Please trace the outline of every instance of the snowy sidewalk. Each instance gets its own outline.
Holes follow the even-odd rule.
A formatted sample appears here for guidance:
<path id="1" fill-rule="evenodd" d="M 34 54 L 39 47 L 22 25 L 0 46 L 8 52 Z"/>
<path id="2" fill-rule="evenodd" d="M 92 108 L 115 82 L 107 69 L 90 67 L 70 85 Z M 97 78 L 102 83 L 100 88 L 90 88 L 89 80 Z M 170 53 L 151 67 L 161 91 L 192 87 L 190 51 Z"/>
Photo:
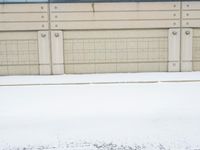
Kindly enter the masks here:
<path id="1" fill-rule="evenodd" d="M 146 83 L 167 82 L 200 82 L 200 72 L 188 72 L 170 73 L 166 73 L 162 72 L 164 73 L 134 73 L 114 74 L 96 74 L 76 75 L 60 75 L 40 76 L 1 76 L 0 79 L 0 86 L 17 86 L 22 85 L 20 86 L 27 85 L 55 85 L 86 84 L 97 84 L 126 83 Z"/>
<path id="2" fill-rule="evenodd" d="M 124 74 L 106 74 L 84 75 L 37 76 L 5 76 L 0 77 L 0 106 L 0 150 L 200 150 L 200 81 L 200 72 L 193 72 L 191 73 L 146 73 Z M 107 84 L 109 83 L 125 83 L 123 84 Z M 31 85 L 29 86 L 20 86 L 22 85 Z"/>

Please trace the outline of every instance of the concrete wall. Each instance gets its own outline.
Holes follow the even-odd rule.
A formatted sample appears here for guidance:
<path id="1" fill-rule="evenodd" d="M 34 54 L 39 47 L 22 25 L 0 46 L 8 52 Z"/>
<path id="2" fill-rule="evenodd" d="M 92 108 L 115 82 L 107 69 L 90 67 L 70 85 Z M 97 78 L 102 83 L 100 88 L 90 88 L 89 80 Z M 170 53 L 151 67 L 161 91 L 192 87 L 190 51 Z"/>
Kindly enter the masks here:
<path id="1" fill-rule="evenodd" d="M 30 74 L 51 74 L 50 58 L 49 37 L 48 38 L 49 28 L 49 17 L 48 4 L 0 4 L 0 75 L 7 75 Z"/>
<path id="2" fill-rule="evenodd" d="M 124 72 L 140 72 L 181 71 L 200 71 L 200 2 L 193 2 L 142 2 L 120 3 L 63 3 L 41 4 L 0 4 L 0 75 L 31 74 L 50 74 L 93 73 Z"/>

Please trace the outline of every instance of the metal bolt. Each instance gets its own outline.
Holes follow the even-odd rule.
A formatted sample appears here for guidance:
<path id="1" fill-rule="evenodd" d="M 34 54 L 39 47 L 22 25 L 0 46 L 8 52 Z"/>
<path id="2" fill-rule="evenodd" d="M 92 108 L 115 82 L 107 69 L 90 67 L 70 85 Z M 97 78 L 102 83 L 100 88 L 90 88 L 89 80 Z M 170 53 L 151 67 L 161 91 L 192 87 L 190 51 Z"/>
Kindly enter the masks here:
<path id="1" fill-rule="evenodd" d="M 41 9 L 44 9 L 43 5 L 42 7 L 41 5 Z"/>
<path id="2" fill-rule="evenodd" d="M 177 5 L 173 5 L 174 9 L 176 6 Z"/>
<path id="3" fill-rule="evenodd" d="M 185 31 L 185 34 L 188 35 L 190 34 L 190 31 Z"/>
<path id="4" fill-rule="evenodd" d="M 53 7 L 56 9 L 57 9 L 57 6 Z"/>
<path id="5" fill-rule="evenodd" d="M 186 16 L 189 16 L 189 13 L 187 13 Z"/>
<path id="6" fill-rule="evenodd" d="M 59 37 L 59 33 L 55 33 L 55 37 Z"/>
<path id="7" fill-rule="evenodd" d="M 44 18 L 44 16 L 41 16 L 41 18 Z"/>
<path id="8" fill-rule="evenodd" d="M 176 16 L 175 12 L 173 15 L 174 16 Z"/>
<path id="9" fill-rule="evenodd" d="M 191 5 L 187 4 L 187 8 L 188 7 Z"/>
<path id="10" fill-rule="evenodd" d="M 41 33 L 41 37 L 43 37 L 43 38 L 47 36 L 45 35 L 47 34 Z"/>
<path id="11" fill-rule="evenodd" d="M 177 32 L 175 31 L 172 32 L 173 35 L 177 35 Z"/>

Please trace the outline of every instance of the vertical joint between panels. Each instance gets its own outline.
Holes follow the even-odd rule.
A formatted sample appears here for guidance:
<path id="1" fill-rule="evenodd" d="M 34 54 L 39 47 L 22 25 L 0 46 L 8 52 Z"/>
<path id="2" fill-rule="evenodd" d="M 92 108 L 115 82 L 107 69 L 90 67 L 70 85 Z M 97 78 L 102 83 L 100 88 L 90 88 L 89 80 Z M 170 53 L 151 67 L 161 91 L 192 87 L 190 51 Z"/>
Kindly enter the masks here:
<path id="1" fill-rule="evenodd" d="M 52 42 L 51 38 L 52 40 L 51 33 L 51 9 L 50 5 L 52 4 L 48 3 L 48 23 L 49 29 L 48 27 L 49 40 L 49 44 L 50 58 L 51 74 L 53 74 L 53 70 L 52 59 L 52 47 L 51 40 Z"/>
<path id="2" fill-rule="evenodd" d="M 179 58 L 180 56 L 179 60 L 180 58 L 179 65 L 179 69 L 181 72 L 181 62 L 182 58 L 181 57 L 182 53 L 181 55 L 182 51 L 182 26 L 183 14 L 182 16 L 183 10 L 183 5 L 182 7 L 183 3 L 182 0 L 180 2 L 180 44 L 179 42 L 180 46 L 180 50 L 179 51 L 180 55 Z"/>

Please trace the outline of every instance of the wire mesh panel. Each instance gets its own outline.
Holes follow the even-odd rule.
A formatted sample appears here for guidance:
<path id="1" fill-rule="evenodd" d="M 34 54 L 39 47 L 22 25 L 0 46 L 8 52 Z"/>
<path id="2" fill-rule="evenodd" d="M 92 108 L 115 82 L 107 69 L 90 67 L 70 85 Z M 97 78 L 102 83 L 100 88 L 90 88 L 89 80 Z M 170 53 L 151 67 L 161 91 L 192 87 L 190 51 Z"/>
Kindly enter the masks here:
<path id="1" fill-rule="evenodd" d="M 0 33 L 0 75 L 6 75 L 25 74 L 39 74 L 39 58 L 38 53 L 37 34 L 35 33 L 26 33 L 28 32 L 22 33 L 18 33 L 12 32 L 14 33 Z"/>
<path id="2" fill-rule="evenodd" d="M 123 30 L 111 31 L 69 31 L 65 32 L 64 37 L 64 53 L 65 73 L 90 73 L 113 72 L 133 72 L 156 71 L 167 71 L 168 49 L 168 44 L 167 31 L 163 30 Z"/>
<path id="3" fill-rule="evenodd" d="M 193 53 L 192 51 L 193 55 L 193 70 L 196 71 L 200 71 L 200 29 L 194 29 L 193 32 Z"/>

